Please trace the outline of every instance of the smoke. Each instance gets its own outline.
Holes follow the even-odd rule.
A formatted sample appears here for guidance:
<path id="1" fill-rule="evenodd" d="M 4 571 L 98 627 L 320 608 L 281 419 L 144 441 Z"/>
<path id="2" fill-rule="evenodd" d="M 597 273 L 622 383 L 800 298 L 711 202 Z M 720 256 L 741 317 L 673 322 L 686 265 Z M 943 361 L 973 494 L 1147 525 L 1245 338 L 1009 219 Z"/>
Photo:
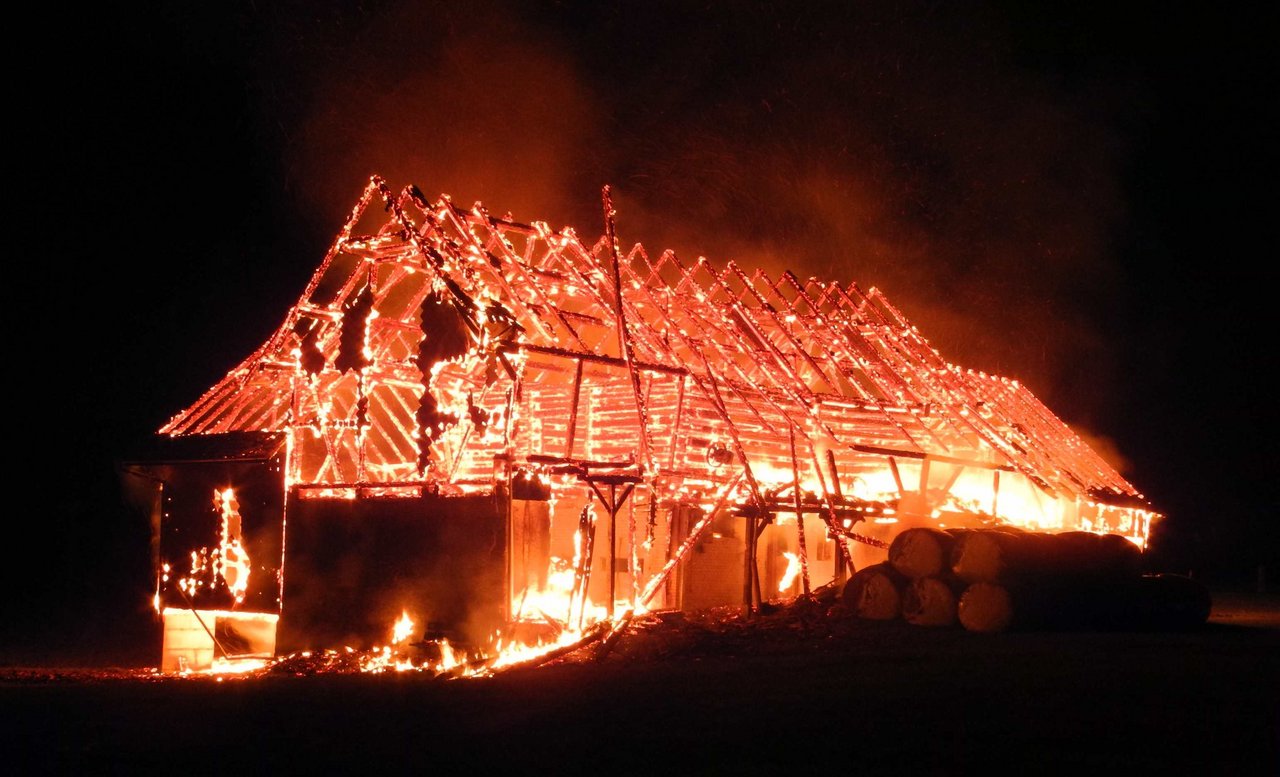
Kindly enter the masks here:
<path id="1" fill-rule="evenodd" d="M 283 172 L 301 206 L 324 214 L 335 231 L 367 176 L 377 171 L 397 186 L 414 182 L 430 195 L 446 191 L 461 205 L 480 199 L 495 213 L 574 227 L 588 244 L 601 232 L 599 187 L 613 184 L 621 240 L 644 243 L 652 256 L 670 247 L 689 260 L 703 254 L 712 260 L 880 287 L 947 358 L 968 367 L 1019 378 L 1068 421 L 1089 424 L 1107 404 L 1116 367 L 1105 330 L 1119 303 L 1111 237 L 1126 216 L 1118 183 L 1124 149 L 1113 118 L 1126 86 L 1050 79 L 1026 62 L 1028 48 L 999 14 L 979 8 L 957 11 L 925 5 L 743 4 L 509 3 L 467 5 L 384 3 L 330 36 L 315 69 L 291 71 L 292 111 Z"/>
<path id="2" fill-rule="evenodd" d="M 1132 464 L 1128 457 L 1122 454 L 1116 441 L 1110 437 L 1090 430 L 1082 429 L 1077 426 L 1071 430 L 1102 459 L 1119 473 L 1123 475 L 1130 471 Z"/>
<path id="3" fill-rule="evenodd" d="M 573 222 L 556 220 L 583 215 L 573 204 L 598 200 L 598 185 L 583 188 L 575 176 L 584 148 L 600 135 L 599 118 L 604 103 L 594 97 L 556 44 L 554 30 L 522 27 L 496 4 L 449 5 L 407 3 L 389 7 L 370 19 L 360 35 L 341 49 L 339 70 L 305 87 L 313 96 L 303 110 L 296 138 L 286 157 L 288 179 L 295 185 L 302 206 L 321 209 L 338 225 L 371 173 L 382 174 L 394 188 L 416 183 L 430 198 L 445 192 L 463 207 L 482 199 L 500 215 L 509 211 L 518 218 L 546 220 L 556 229 Z M 596 233 L 600 216 L 582 227 L 588 237 Z"/>

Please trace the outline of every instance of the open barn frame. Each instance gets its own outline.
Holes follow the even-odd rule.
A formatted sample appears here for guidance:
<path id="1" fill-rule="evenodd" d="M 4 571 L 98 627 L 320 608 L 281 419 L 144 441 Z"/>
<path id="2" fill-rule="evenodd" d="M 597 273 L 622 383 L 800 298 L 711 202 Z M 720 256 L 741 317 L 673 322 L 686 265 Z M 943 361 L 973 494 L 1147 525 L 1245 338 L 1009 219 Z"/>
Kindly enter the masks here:
<path id="1" fill-rule="evenodd" d="M 320 633 L 333 640 L 365 640 L 409 606 L 422 613 L 432 629 L 473 644 L 531 618 L 571 629 L 645 608 L 693 608 L 805 592 L 883 557 L 886 543 L 905 526 L 978 526 L 1008 523 L 1051 531 L 1085 530 L 1123 534 L 1143 546 L 1157 515 L 1135 489 L 1018 381 L 964 369 L 945 360 L 878 289 L 756 271 L 618 245 L 608 188 L 604 192 L 605 235 L 589 246 L 573 232 L 456 206 L 446 195 L 432 204 L 412 185 L 398 192 L 373 176 L 331 248 L 277 331 L 160 433 L 173 438 L 258 434 L 280 440 L 278 539 L 264 546 L 281 591 L 264 610 L 282 618 L 284 643 L 303 645 Z M 197 611 L 188 592 L 204 574 L 212 592 L 227 565 L 188 565 L 161 546 L 157 570 L 157 609 L 176 622 Z M 234 612 L 245 605 L 224 594 L 211 610 Z M 201 485 L 230 499 L 236 484 Z M 166 513 L 161 524 L 190 520 Z"/>

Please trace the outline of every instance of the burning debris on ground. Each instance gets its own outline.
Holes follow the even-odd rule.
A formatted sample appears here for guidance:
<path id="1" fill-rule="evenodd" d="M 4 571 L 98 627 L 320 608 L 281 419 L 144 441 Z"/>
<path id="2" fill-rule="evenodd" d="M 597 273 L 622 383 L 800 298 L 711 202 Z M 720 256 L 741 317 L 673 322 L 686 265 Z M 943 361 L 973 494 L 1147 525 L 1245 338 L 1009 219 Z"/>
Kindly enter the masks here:
<path id="1" fill-rule="evenodd" d="M 789 660 L 799 655 L 875 654 L 938 648 L 956 651 L 968 632 L 994 630 L 970 628 L 953 616 L 948 624 L 919 624 L 901 616 L 859 615 L 858 575 L 877 574 L 877 565 L 857 574 L 843 589 L 828 584 L 807 595 L 770 600 L 751 612 L 731 604 L 694 611 L 663 610 L 632 618 L 606 646 L 607 624 L 601 623 L 570 642 L 522 651 L 470 654 L 444 640 L 417 639 L 411 632 L 398 642 L 366 649 L 344 648 L 301 651 L 268 659 L 215 659 L 209 668 L 166 673 L 154 668 L 44 669 L 10 668 L 0 674 L 0 684 L 19 686 L 74 683 L 228 681 L 391 675 L 441 681 L 490 678 L 539 668 L 578 667 L 588 671 L 620 665 L 642 674 L 651 663 L 769 659 Z M 1208 592 L 1197 582 L 1169 575 L 1150 576 L 1153 595 L 1124 598 L 1124 590 L 1117 599 L 1130 617 L 1115 619 L 1116 607 L 1090 620 L 1073 611 L 1017 628 L 1025 638 L 1029 631 L 1092 633 L 1100 638 L 1131 639 L 1138 633 L 1205 634 L 1209 613 Z M 1280 626 L 1273 606 L 1251 601 L 1213 602 L 1215 620 L 1224 623 L 1247 622 L 1273 631 Z M 977 587 L 995 587 L 988 583 L 975 583 Z"/>
<path id="2" fill-rule="evenodd" d="M 970 532 L 999 528 L 1111 536 L 1137 554 L 1159 516 L 1140 493 L 1016 380 L 963 369 L 945 360 L 880 290 L 677 257 L 619 245 L 609 189 L 603 191 L 605 234 L 590 246 L 573 232 L 459 207 L 446 195 L 433 204 L 413 185 L 396 192 L 375 175 L 302 295 L 269 340 L 161 430 L 155 450 L 124 468 L 152 517 L 156 612 L 164 622 L 163 671 L 209 669 L 217 659 L 267 660 L 284 653 L 303 671 L 344 671 L 348 645 L 364 669 L 413 668 L 455 674 L 551 660 L 597 642 L 600 653 L 683 617 L 642 618 L 648 612 L 696 612 L 731 605 L 766 625 L 770 600 L 793 598 L 792 617 L 843 589 L 849 574 L 885 561 L 895 538 L 917 528 Z M 427 654 L 412 656 L 406 630 L 415 619 Z M 733 632 L 735 619 L 717 619 L 719 629 Z"/>

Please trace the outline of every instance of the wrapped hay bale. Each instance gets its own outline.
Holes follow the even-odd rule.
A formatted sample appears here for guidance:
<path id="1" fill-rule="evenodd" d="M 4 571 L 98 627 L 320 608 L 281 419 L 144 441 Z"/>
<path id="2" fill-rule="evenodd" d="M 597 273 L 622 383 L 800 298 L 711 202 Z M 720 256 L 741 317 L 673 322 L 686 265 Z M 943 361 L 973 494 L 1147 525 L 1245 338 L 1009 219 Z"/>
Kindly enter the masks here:
<path id="1" fill-rule="evenodd" d="M 951 569 L 958 578 L 967 583 L 985 582 L 998 583 L 1021 578 L 1045 568 L 1048 556 L 1047 543 L 1051 535 L 1037 532 L 1012 532 L 990 529 L 968 531 L 956 537 L 951 557 Z"/>
<path id="2" fill-rule="evenodd" d="M 959 599 L 957 610 L 957 618 L 965 630 L 988 633 L 1005 631 L 1013 624 L 1013 602 L 1007 588 L 994 583 L 984 582 L 975 582 L 967 587 Z"/>
<path id="3" fill-rule="evenodd" d="M 936 577 L 919 577 L 909 582 L 902 594 L 902 616 L 906 621 L 915 625 L 935 627 L 945 627 L 955 625 L 957 617 L 957 596 L 951 584 L 946 580 Z"/>
<path id="4" fill-rule="evenodd" d="M 1048 573 L 1101 583 L 1109 583 L 1136 579 L 1142 575 L 1142 553 L 1139 547 L 1124 537 L 1113 534 L 1099 534 L 1081 531 L 1072 531 L 1049 535 L 1045 548 L 1047 556 Z"/>
<path id="5" fill-rule="evenodd" d="M 1004 584 L 980 582 L 969 585 L 962 594 L 957 607 L 957 618 L 967 630 L 989 632 L 1012 630 L 1063 630 L 1092 628 L 1111 608 L 1107 601 L 1108 593 L 1097 585 L 1075 585 L 1070 581 L 1049 578 L 1040 580 L 1019 580 Z"/>
<path id="6" fill-rule="evenodd" d="M 950 570 L 951 553 L 955 542 L 955 536 L 938 528 L 916 527 L 901 531 L 892 541 L 888 550 L 888 561 L 898 571 L 908 578 L 936 577 Z"/>
<path id="7" fill-rule="evenodd" d="M 848 611 L 857 617 L 874 620 L 892 620 L 900 617 L 902 605 L 902 591 L 906 582 L 903 576 L 887 561 L 858 570 L 846 583 L 842 595 L 842 601 Z"/>
<path id="8" fill-rule="evenodd" d="M 951 556 L 951 568 L 955 575 L 967 583 L 990 582 L 1005 584 L 1034 581 L 1056 581 L 1062 584 L 1107 584 L 1136 579 L 1141 574 L 1142 560 L 1141 549 L 1120 535 L 1102 535 L 1081 531 L 1072 531 L 1053 534 L 1044 532 L 1011 532 L 995 530 L 973 530 L 956 537 Z"/>

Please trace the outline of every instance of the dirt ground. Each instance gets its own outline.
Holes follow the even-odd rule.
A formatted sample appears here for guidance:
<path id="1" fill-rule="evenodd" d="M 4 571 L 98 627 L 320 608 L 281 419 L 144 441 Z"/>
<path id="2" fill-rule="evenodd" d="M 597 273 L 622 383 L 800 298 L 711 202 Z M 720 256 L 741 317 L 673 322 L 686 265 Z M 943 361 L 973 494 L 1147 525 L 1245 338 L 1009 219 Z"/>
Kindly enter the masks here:
<path id="1" fill-rule="evenodd" d="M 784 613 L 745 619 L 669 615 L 640 624 L 603 659 L 589 650 L 548 665 L 485 678 L 447 681 L 418 674 L 267 673 L 251 678 L 160 677 L 137 668 L 96 669 L 11 667 L 0 669 L 1 751 L 14 773 L 316 774 L 369 773 L 487 774 L 507 770 L 537 774 L 771 774 L 820 771 L 913 774 L 1035 773 L 1040 774 L 1280 774 L 1280 595 L 1216 593 L 1210 622 L 1192 631 L 1014 633 L 990 634 Z"/>

